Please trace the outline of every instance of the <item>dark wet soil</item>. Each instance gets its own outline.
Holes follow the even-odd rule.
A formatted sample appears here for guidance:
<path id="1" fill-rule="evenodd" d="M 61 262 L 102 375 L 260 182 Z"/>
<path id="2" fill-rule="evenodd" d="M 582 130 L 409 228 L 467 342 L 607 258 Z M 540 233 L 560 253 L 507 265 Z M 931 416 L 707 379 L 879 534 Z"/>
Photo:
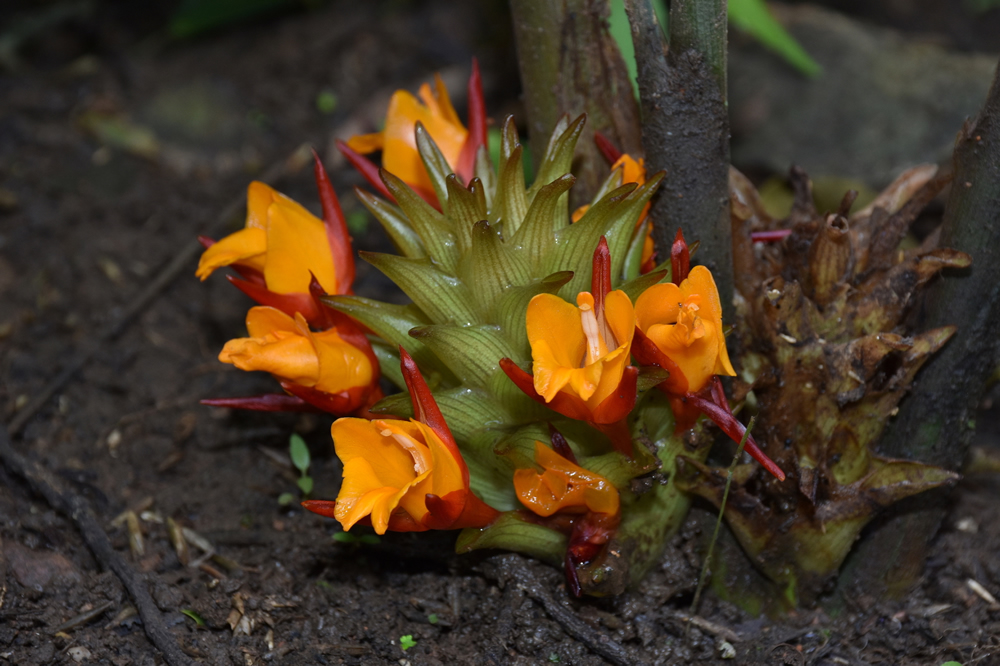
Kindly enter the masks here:
<path id="1" fill-rule="evenodd" d="M 480 57 L 494 116 L 517 108 L 516 86 L 503 3 L 318 3 L 181 41 L 167 39 L 164 27 L 176 2 L 138 13 L 130 3 L 21 3 L 13 3 L 0 29 L 16 46 L 0 78 L 0 405 L 6 421 L 112 322 L 194 236 L 205 232 L 249 180 L 307 143 L 325 151 L 332 137 L 369 129 L 373 119 L 365 104 L 403 86 L 412 88 L 437 68 L 460 79 L 472 55 Z M 456 557 L 450 534 L 388 535 L 375 543 L 335 542 L 332 522 L 278 504 L 279 495 L 296 492 L 295 475 L 285 453 L 290 432 L 300 432 L 312 447 L 316 497 L 335 497 L 339 477 L 326 418 L 229 412 L 198 405 L 202 397 L 248 395 L 273 389 L 268 377 L 236 371 L 215 361 L 223 342 L 241 331 L 249 301 L 218 277 L 200 285 L 191 264 L 114 342 L 109 344 L 29 422 L 14 444 L 91 502 L 117 549 L 144 578 L 183 651 L 205 664 L 474 664 L 493 659 L 512 664 L 601 664 L 605 661 L 567 633 L 536 601 L 509 585 L 503 591 L 489 574 L 487 556 Z M 641 588 L 615 599 L 566 602 L 587 625 L 621 643 L 639 664 L 723 663 L 720 635 L 735 631 L 735 663 L 754 664 L 988 664 L 1000 654 L 1000 609 L 970 587 L 969 580 L 1000 594 L 999 476 L 971 474 L 958 488 L 942 533 L 935 542 L 924 583 L 905 600 L 853 607 L 835 617 L 809 610 L 779 622 L 753 618 L 709 596 L 699 610 L 711 624 L 695 629 L 681 619 L 691 601 L 703 541 L 698 510 Z M 150 644 L 118 579 L 96 561 L 71 523 L 0 467 L 0 664 L 160 664 L 162 659 Z M 170 542 L 167 519 L 204 537 L 219 557 L 207 559 L 194 547 L 185 566 Z M 298 169 L 272 184 L 318 210 L 308 169 Z M 559 599 L 565 599 L 560 572 L 533 563 L 529 567 Z M 386 297 L 387 284 L 360 265 L 358 291 Z M 354 234 L 360 250 L 385 247 L 378 229 L 357 227 Z M 358 181 L 328 153 L 328 162 L 341 193 Z M 135 511 L 144 547 L 135 549 L 122 513 Z M 983 415 L 984 437 L 996 439 L 1000 426 Z M 336 96 L 333 110 L 316 103 L 327 92 Z"/>

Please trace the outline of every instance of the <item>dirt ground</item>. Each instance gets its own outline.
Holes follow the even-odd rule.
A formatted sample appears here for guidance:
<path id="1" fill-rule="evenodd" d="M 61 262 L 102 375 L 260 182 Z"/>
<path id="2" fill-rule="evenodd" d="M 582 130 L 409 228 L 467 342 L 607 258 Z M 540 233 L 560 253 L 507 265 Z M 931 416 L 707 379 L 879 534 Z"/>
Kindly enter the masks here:
<path id="1" fill-rule="evenodd" d="M 436 69 L 460 81 L 473 54 L 481 59 L 492 117 L 517 110 L 516 79 L 504 3 L 386 2 L 382 3 L 298 3 L 292 11 L 181 40 L 168 38 L 165 27 L 179 3 L 72 3 L 15 3 L 0 20 L 0 406 L 6 421 L 122 313 L 194 237 L 211 229 L 228 203 L 243 196 L 250 179 L 285 161 L 304 142 L 323 152 L 349 213 L 360 209 L 348 188 L 359 181 L 328 152 L 331 138 L 369 129 L 395 87 L 414 87 Z M 143 577 L 183 652 L 204 664 L 605 664 L 533 596 L 503 581 L 490 554 L 458 557 L 452 553 L 453 533 L 389 534 L 374 543 L 335 541 L 333 522 L 277 502 L 282 493 L 295 493 L 295 474 L 286 454 L 289 434 L 298 431 L 311 446 L 316 497 L 335 497 L 340 473 L 329 439 L 329 419 L 315 416 L 265 415 L 201 407 L 200 398 L 251 395 L 275 388 L 267 376 L 239 372 L 215 359 L 225 341 L 241 333 L 249 301 L 218 276 L 199 284 L 192 261 L 114 341 L 100 348 L 92 361 L 29 421 L 13 444 L 90 501 L 116 548 Z M 1000 594 L 1000 475 L 977 474 L 960 483 L 922 584 L 907 600 L 850 608 L 837 617 L 810 610 L 778 622 L 749 616 L 710 597 L 701 603 L 701 628 L 684 622 L 700 567 L 697 511 L 641 588 L 614 599 L 567 600 L 559 572 L 532 562 L 529 570 L 591 631 L 621 643 L 635 664 L 726 663 L 720 642 L 729 638 L 739 664 L 1000 664 L 1000 605 L 988 603 L 967 581 Z M 0 664 L 162 664 L 116 575 L 101 568 L 72 523 L 0 466 Z M 168 536 L 167 518 L 203 536 L 218 555 L 205 561 L 196 547 L 183 566 Z M 271 184 L 318 211 L 309 170 L 294 164 Z M 386 297 L 388 284 L 359 263 L 358 292 Z M 358 249 L 384 249 L 386 241 L 374 224 L 353 229 Z M 983 444 L 994 444 L 1000 429 L 993 411 L 979 418 Z M 143 549 L 129 539 L 126 510 L 137 514 Z"/>

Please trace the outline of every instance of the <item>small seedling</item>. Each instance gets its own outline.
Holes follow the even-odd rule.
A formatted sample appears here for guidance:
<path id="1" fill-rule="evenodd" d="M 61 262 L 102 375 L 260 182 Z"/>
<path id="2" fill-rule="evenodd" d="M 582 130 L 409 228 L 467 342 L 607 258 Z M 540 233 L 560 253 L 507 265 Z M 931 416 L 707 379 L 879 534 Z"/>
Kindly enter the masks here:
<path id="1" fill-rule="evenodd" d="M 402 635 L 399 640 L 400 640 L 400 648 L 404 651 L 416 646 L 417 642 L 414 640 L 412 635 Z"/>
<path id="2" fill-rule="evenodd" d="M 198 627 L 202 627 L 206 626 L 204 619 L 196 612 L 190 609 L 182 609 L 181 613 L 194 621 Z"/>
<path id="3" fill-rule="evenodd" d="M 548 661 L 552 663 L 558 663 L 561 661 L 559 655 L 554 652 L 549 654 Z"/>
<path id="4" fill-rule="evenodd" d="M 290 456 L 293 464 L 300 472 L 300 477 L 297 482 L 299 488 L 305 497 L 309 496 L 313 488 L 313 479 L 307 474 L 311 463 L 311 457 L 307 446 L 302 437 L 297 434 L 292 434 L 290 438 Z"/>
<path id="5" fill-rule="evenodd" d="M 330 89 L 324 89 L 318 93 L 315 101 L 317 110 L 324 114 L 330 114 L 335 110 L 338 104 L 338 99 L 336 94 Z"/>
<path id="6" fill-rule="evenodd" d="M 430 614 L 427 619 L 430 624 L 437 624 L 439 620 L 439 618 L 437 614 Z"/>

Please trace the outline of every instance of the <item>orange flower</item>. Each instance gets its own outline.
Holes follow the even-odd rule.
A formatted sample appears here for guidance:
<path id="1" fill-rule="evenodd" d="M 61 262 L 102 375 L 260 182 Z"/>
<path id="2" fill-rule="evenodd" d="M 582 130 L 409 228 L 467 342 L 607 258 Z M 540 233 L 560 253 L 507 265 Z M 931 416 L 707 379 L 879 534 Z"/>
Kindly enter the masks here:
<path id="1" fill-rule="evenodd" d="M 623 291 L 611 291 L 610 254 L 606 239 L 602 237 L 593 256 L 592 292 L 579 292 L 576 307 L 552 294 L 538 294 L 529 303 L 526 314 L 526 327 L 533 358 L 533 375 L 526 372 L 508 358 L 500 359 L 500 367 L 519 388 L 534 400 L 569 418 L 586 421 L 608 436 L 617 450 L 630 457 L 632 452 L 631 436 L 624 420 L 636 401 L 638 368 L 628 365 L 635 328 L 635 316 L 630 299 Z"/>
<path id="2" fill-rule="evenodd" d="M 370 522 L 377 533 L 383 534 L 387 531 L 418 531 L 487 526 L 500 514 L 471 493 L 468 468 L 442 415 L 415 363 L 405 351 L 400 347 L 401 365 L 417 417 L 408 421 L 343 418 L 336 421 L 331 429 L 337 455 L 344 462 L 343 483 L 337 501 L 307 500 L 302 505 L 313 512 L 337 519 L 346 531 L 360 521 Z"/>
<path id="3" fill-rule="evenodd" d="M 258 370 L 270 372 L 281 380 L 284 387 L 293 392 L 290 385 L 296 385 L 327 394 L 339 394 L 356 389 L 368 389 L 377 379 L 370 357 L 366 352 L 344 340 L 335 328 L 317 332 L 311 331 L 303 316 L 297 313 L 294 318 L 275 308 L 259 306 L 249 310 L 246 322 L 250 337 L 230 340 L 219 355 L 219 360 L 249 371 Z"/>
<path id="4" fill-rule="evenodd" d="M 336 268 L 325 223 L 299 204 L 263 183 L 254 180 L 248 188 L 248 212 L 244 229 L 228 236 L 208 247 L 200 259 L 196 275 L 203 280 L 219 268 L 231 265 L 249 270 L 262 276 L 266 289 L 277 294 L 309 294 L 309 287 L 314 275 L 325 292 L 331 294 L 344 293 L 337 288 L 350 286 L 338 284 Z"/>
<path id="5" fill-rule="evenodd" d="M 532 349 L 534 388 L 549 403 L 561 392 L 577 397 L 593 412 L 600 404 L 617 390 L 629 361 L 629 351 L 635 327 L 635 316 L 630 298 L 621 290 L 611 292 L 606 296 L 602 311 L 596 310 L 594 296 L 589 292 L 579 292 L 575 306 L 552 294 L 539 294 L 530 301 L 526 314 L 527 336 Z"/>
<path id="6" fill-rule="evenodd" d="M 418 89 L 419 100 L 406 90 L 397 90 L 390 100 L 384 130 L 377 133 L 353 136 L 347 143 L 348 147 L 362 155 L 382 150 L 382 167 L 413 187 L 426 192 L 434 192 L 433 187 L 417 150 L 414 130 L 417 122 L 422 123 L 449 164 L 455 169 L 469 133 L 459 119 L 440 76 L 435 75 L 435 89 L 425 83 Z"/>
<path id="7" fill-rule="evenodd" d="M 441 439 L 432 429 L 418 421 L 381 420 L 371 421 L 355 418 L 342 418 L 334 423 L 331 430 L 337 454 L 344 464 L 344 480 L 336 502 L 335 516 L 346 530 L 368 515 L 377 534 L 384 534 L 394 513 L 398 516 L 395 521 L 420 526 L 428 512 L 425 502 L 426 495 L 433 494 L 442 497 L 465 489 L 460 468 Z"/>
<path id="8" fill-rule="evenodd" d="M 346 142 L 337 141 L 338 148 L 352 164 L 380 193 L 391 199 L 391 195 L 381 180 L 378 167 L 362 156 L 377 151 L 382 151 L 382 167 L 400 179 L 433 205 L 437 205 L 433 186 L 417 149 L 415 133 L 417 122 L 422 125 L 436 145 L 447 162 L 464 184 L 472 180 L 477 152 L 487 144 L 487 120 L 478 63 L 474 59 L 468 85 L 468 130 L 460 121 L 440 76 L 435 75 L 434 89 L 428 83 L 421 86 L 416 97 L 404 90 L 397 90 L 391 97 L 383 132 L 355 136 Z"/>
<path id="9" fill-rule="evenodd" d="M 539 516 L 548 517 L 560 511 L 579 513 L 591 512 L 605 514 L 617 514 L 619 510 L 619 494 L 616 488 L 603 476 L 579 466 L 562 456 L 540 441 L 535 441 L 535 462 L 544 469 L 541 473 L 531 469 L 519 469 L 515 471 L 513 481 L 518 498 L 526 507 Z"/>
<path id="10" fill-rule="evenodd" d="M 679 286 L 671 283 L 653 285 L 641 294 L 636 303 L 635 312 L 637 326 L 641 332 L 669 362 L 665 367 L 671 374 L 663 386 L 670 393 L 679 394 L 699 392 L 714 375 L 736 375 L 728 356 L 722 326 L 722 312 L 719 294 L 710 271 L 702 266 L 695 266 Z"/>

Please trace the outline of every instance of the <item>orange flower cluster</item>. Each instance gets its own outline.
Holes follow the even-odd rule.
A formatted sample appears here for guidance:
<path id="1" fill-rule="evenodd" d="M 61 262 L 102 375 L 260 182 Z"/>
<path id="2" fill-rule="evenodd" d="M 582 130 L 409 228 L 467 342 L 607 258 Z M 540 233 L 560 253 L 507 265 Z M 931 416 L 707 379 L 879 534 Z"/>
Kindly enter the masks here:
<path id="1" fill-rule="evenodd" d="M 206 248 L 200 260 L 196 275 L 203 280 L 220 268 L 230 265 L 243 279 L 230 277 L 231 282 L 262 305 L 251 309 L 246 320 L 249 337 L 228 341 L 218 359 L 244 370 L 271 372 L 286 393 L 251 397 L 203 400 L 205 404 L 266 411 L 324 411 L 339 415 L 360 412 L 380 397 L 378 360 L 358 323 L 324 305 L 320 298 L 325 295 L 350 293 L 354 275 L 353 251 L 339 202 L 317 155 L 314 170 L 323 207 L 324 219 L 319 219 L 297 203 L 263 183 L 253 182 L 249 188 L 245 228 L 220 240 L 201 239 Z"/>

